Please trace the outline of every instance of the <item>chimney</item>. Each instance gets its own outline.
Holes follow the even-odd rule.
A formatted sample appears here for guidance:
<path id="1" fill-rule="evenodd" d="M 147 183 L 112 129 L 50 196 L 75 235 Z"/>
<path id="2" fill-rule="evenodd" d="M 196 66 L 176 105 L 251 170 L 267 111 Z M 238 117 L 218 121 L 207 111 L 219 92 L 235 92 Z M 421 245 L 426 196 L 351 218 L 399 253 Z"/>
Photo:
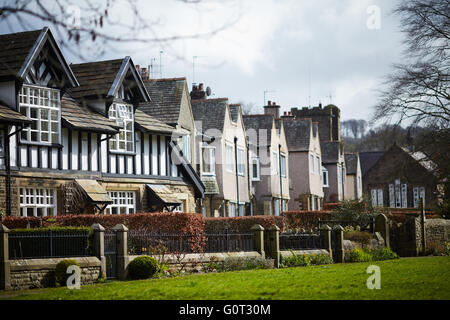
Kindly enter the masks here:
<path id="1" fill-rule="evenodd" d="M 265 112 L 263 113 L 273 115 L 276 119 L 280 118 L 280 106 L 276 105 L 276 103 L 274 102 L 268 101 L 268 105 L 266 106 L 264 106 Z"/>
<path id="2" fill-rule="evenodd" d="M 205 99 L 206 97 L 206 93 L 204 90 L 204 84 L 202 83 L 201 82 L 198 86 L 195 84 L 192 85 L 192 90 L 190 94 L 191 98 L 191 100 L 196 100 Z"/>

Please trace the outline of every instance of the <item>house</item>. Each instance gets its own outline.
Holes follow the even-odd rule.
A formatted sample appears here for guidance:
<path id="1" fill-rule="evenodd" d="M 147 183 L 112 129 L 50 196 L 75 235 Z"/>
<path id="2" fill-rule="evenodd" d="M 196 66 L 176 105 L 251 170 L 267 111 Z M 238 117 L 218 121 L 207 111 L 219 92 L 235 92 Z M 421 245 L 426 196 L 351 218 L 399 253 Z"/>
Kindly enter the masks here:
<path id="1" fill-rule="evenodd" d="M 272 114 L 267 114 L 249 115 L 244 115 L 244 123 L 249 144 L 250 177 L 252 188 L 252 210 L 254 214 L 274 215 L 277 216 L 282 212 L 288 210 L 289 194 L 289 164 L 288 160 L 289 154 L 283 123 L 280 119 L 276 120 Z"/>
<path id="2" fill-rule="evenodd" d="M 363 176 L 363 192 L 368 195 L 371 199 L 373 206 L 396 208 L 418 208 L 420 199 L 423 198 L 427 208 L 434 209 L 438 206 L 441 192 L 441 183 L 434 174 L 435 164 L 428 160 L 424 154 L 420 152 L 412 152 L 395 144 L 380 156 L 379 156 L 377 160 L 370 163 L 371 165 L 365 172 Z M 373 160 L 374 156 L 372 153 L 369 158 L 362 152 L 361 163 L 362 167 L 366 168 L 365 159 Z"/>
<path id="3" fill-rule="evenodd" d="M 199 89 L 195 87 L 190 96 L 194 98 L 191 102 L 196 126 L 198 132 L 197 143 L 200 158 L 199 173 L 203 182 L 206 187 L 203 211 L 206 217 L 232 217 L 249 215 L 250 210 L 248 160 L 247 144 L 241 108 L 237 106 L 230 106 L 227 98 L 207 99 L 194 99 L 207 96 Z"/>
<path id="4" fill-rule="evenodd" d="M 170 152 L 176 148 L 170 138 L 176 129 L 138 110 L 138 105 L 151 99 L 130 57 L 115 60 L 68 65 L 48 27 L 37 31 L 0 35 L 0 44 L 3 48 L 0 58 L 1 69 L 0 76 L 0 112 L 4 150 L 0 170 L 5 200 L 0 206 L 8 215 L 21 216 L 43 216 L 70 213 L 128 213 L 178 209 L 182 206 L 187 210 L 193 210 L 195 197 L 203 197 L 204 187 L 193 169 L 178 152 Z"/>
<path id="5" fill-rule="evenodd" d="M 317 122 L 313 122 L 311 118 L 296 119 L 291 115 L 286 115 L 282 117 L 284 125 L 289 152 L 290 184 L 290 192 L 291 198 L 289 202 L 289 210 L 321 210 L 323 206 L 323 202 L 324 194 L 323 189 L 322 174 L 323 170 L 322 163 L 322 153 L 320 143 L 320 136 Z"/>
<path id="6" fill-rule="evenodd" d="M 335 202 L 344 200 L 346 191 L 346 181 L 344 149 L 341 138 L 340 121 L 340 109 L 334 105 L 330 105 L 323 107 L 320 103 L 319 106 L 311 108 L 306 107 L 301 109 L 291 108 L 291 117 L 294 119 L 311 118 L 313 122 L 317 122 L 320 140 L 322 154 L 323 174 L 323 184 L 324 198 L 325 202 Z"/>
<path id="7" fill-rule="evenodd" d="M 345 200 L 360 200 L 362 197 L 362 174 L 360 162 L 359 153 L 345 153 L 346 179 L 345 177 L 346 184 L 345 189 L 346 191 L 345 196 Z"/>

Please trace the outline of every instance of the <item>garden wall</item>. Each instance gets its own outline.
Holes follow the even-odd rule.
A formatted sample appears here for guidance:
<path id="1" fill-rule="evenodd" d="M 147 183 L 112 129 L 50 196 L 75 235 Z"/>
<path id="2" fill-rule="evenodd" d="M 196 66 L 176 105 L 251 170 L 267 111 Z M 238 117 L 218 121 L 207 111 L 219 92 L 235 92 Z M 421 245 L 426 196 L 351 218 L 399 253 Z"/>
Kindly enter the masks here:
<path id="1" fill-rule="evenodd" d="M 67 259 L 73 259 L 79 263 L 81 270 L 81 285 L 92 284 L 98 280 L 101 270 L 101 264 L 99 259 L 95 257 L 79 257 L 77 258 L 62 258 L 38 259 L 10 260 L 10 279 L 11 289 L 16 290 L 20 290 L 38 288 L 48 287 L 53 285 L 55 281 L 55 275 L 54 273 L 56 265 L 62 260 Z"/>

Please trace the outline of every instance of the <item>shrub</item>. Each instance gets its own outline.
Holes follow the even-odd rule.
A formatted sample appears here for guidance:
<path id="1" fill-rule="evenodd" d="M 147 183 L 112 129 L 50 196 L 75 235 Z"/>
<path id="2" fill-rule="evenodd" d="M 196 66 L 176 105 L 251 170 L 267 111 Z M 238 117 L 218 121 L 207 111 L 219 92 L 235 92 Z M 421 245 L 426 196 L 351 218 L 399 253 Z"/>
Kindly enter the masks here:
<path id="1" fill-rule="evenodd" d="M 438 241 L 432 241 L 428 243 L 427 242 L 427 247 L 426 254 L 428 255 L 432 255 L 436 256 L 447 255 L 447 257 L 450 253 L 450 242 L 446 242 L 445 245 Z"/>
<path id="2" fill-rule="evenodd" d="M 80 266 L 77 261 L 76 261 L 72 259 L 64 259 L 59 262 L 56 266 L 55 271 L 55 277 L 56 283 L 62 286 L 66 286 L 67 280 L 70 275 L 71 274 L 67 274 L 67 268 L 72 265 Z"/>
<path id="3" fill-rule="evenodd" d="M 244 258 L 240 257 L 234 258 L 236 257 L 230 257 L 221 262 L 214 262 L 207 265 L 208 268 L 215 268 L 219 272 L 235 271 L 242 270 L 265 269 L 271 268 L 269 261 L 261 257 L 246 257 Z"/>
<path id="4" fill-rule="evenodd" d="M 312 260 L 311 256 L 307 255 L 300 255 L 294 254 L 291 250 L 292 256 L 282 257 L 281 262 L 282 267 L 302 267 L 311 265 Z"/>
<path id="5" fill-rule="evenodd" d="M 130 262 L 128 267 L 129 271 L 129 277 L 134 280 L 143 279 L 147 279 L 153 276 L 159 270 L 159 266 L 158 262 L 155 258 L 147 256 L 141 256 L 136 258 Z"/>
<path id="6" fill-rule="evenodd" d="M 283 217 L 279 216 L 266 216 L 260 215 L 262 216 L 235 217 L 237 218 L 205 218 L 205 233 L 215 233 L 222 232 L 226 230 L 232 233 L 249 232 L 255 224 L 260 224 L 266 229 L 275 224 L 279 227 L 282 232 L 285 228 L 284 221 Z"/>
<path id="7" fill-rule="evenodd" d="M 374 217 L 380 213 L 379 209 L 372 206 L 371 202 L 366 196 L 361 200 L 356 201 L 354 200 L 350 200 L 342 202 L 341 204 L 334 209 L 331 215 L 333 220 L 342 221 L 351 221 L 361 226 L 365 226 L 369 225 Z"/>
<path id="8" fill-rule="evenodd" d="M 364 249 L 357 248 L 352 250 L 347 250 L 345 253 L 345 262 L 368 262 L 372 261 L 372 255 Z"/>
<path id="9" fill-rule="evenodd" d="M 298 229 L 313 229 L 319 226 L 319 220 L 325 220 L 330 219 L 331 215 L 331 211 L 288 211 L 283 213 L 286 228 L 293 230 Z"/>
<path id="10" fill-rule="evenodd" d="M 371 250 L 369 251 L 372 256 L 372 260 L 375 261 L 389 260 L 394 259 L 398 259 L 399 257 L 398 255 L 389 248 L 387 247 L 385 247 L 383 248 Z"/>
<path id="11" fill-rule="evenodd" d="M 311 256 L 311 264 L 314 265 L 320 265 L 333 264 L 334 262 L 331 256 L 327 254 L 317 254 Z"/>

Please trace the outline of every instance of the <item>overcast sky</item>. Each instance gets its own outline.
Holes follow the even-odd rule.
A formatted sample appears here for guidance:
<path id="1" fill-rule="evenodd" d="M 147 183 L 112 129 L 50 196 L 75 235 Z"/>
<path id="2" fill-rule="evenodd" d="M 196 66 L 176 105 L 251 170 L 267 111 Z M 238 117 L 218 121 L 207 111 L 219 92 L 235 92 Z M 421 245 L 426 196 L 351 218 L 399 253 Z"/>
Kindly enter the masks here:
<path id="1" fill-rule="evenodd" d="M 211 37 L 178 41 L 169 46 L 133 44 L 128 43 L 114 46 L 103 55 L 102 60 L 130 55 L 135 63 L 145 66 L 155 64 L 155 77 L 159 77 L 160 50 L 162 52 L 162 77 L 186 77 L 190 88 L 193 81 L 193 56 L 198 56 L 195 65 L 195 82 L 201 82 L 212 88 L 213 97 L 228 97 L 232 103 L 241 102 L 255 105 L 255 113 L 262 112 L 264 91 L 271 91 L 266 94 L 266 100 L 276 101 L 286 111 L 293 107 L 332 103 L 340 107 L 342 119 L 357 118 L 369 119 L 384 75 L 388 73 L 392 64 L 399 62 L 402 49 L 402 36 L 399 32 L 398 18 L 390 13 L 399 0 L 317 0 L 313 1 L 287 0 L 249 0 L 207 1 L 195 6 L 173 1 L 158 0 L 142 2 L 141 10 L 149 20 L 160 22 L 155 29 L 158 35 L 182 35 L 209 31 L 224 25 L 230 24 L 225 30 Z M 373 4 L 381 10 L 378 30 L 374 13 Z M 80 62 L 80 58 L 65 51 L 68 62 Z M 120 10 L 116 10 L 115 14 L 121 14 L 121 19 L 125 22 L 131 17 Z M 10 32 L 4 23 L 0 27 L 1 33 Z M 46 24 L 37 22 L 31 27 L 40 28 Z M 13 25 L 13 31 L 23 31 L 19 25 Z"/>

